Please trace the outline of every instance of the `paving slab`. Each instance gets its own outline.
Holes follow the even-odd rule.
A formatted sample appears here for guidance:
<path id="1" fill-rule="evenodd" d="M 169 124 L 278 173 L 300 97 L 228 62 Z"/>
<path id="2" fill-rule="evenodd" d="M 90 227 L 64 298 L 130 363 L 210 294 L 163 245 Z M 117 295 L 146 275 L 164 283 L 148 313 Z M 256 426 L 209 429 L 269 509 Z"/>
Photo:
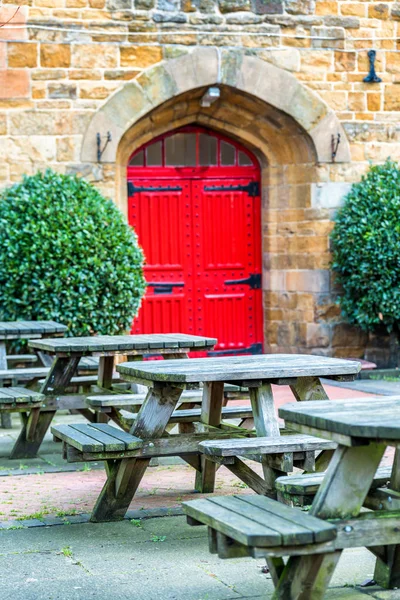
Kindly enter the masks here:
<path id="1" fill-rule="evenodd" d="M 249 558 L 222 560 L 208 552 L 207 531 L 205 527 L 189 527 L 183 517 L 164 517 L 143 520 L 139 523 L 125 522 L 97 524 L 86 524 L 7 531 L 0 532 L 0 600 L 107 600 L 111 598 L 121 600 L 242 600 L 249 599 L 269 600 L 274 592 L 270 574 L 263 572 L 264 561 Z M 390 600 L 399 598 L 398 591 L 383 591 L 376 587 L 363 589 L 351 586 L 354 579 L 364 580 L 371 572 L 370 553 L 363 548 L 344 552 L 326 596 L 327 600 L 364 600 L 369 597 Z"/>

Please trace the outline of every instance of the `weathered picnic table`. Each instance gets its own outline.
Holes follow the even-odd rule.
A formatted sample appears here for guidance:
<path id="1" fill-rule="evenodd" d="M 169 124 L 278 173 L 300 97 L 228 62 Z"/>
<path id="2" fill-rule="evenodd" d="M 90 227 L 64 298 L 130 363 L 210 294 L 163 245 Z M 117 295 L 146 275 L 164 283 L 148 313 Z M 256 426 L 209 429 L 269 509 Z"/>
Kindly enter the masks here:
<path id="1" fill-rule="evenodd" d="M 66 326 L 53 321 L 14 321 L 10 322 L 0 322 L 0 371 L 4 371 L 8 369 L 10 360 L 6 353 L 6 345 L 7 341 L 37 338 L 42 338 L 51 335 L 63 335 L 67 329 Z M 1 421 L 1 427 L 6 428 L 11 428 L 11 416 L 9 410 L 0 414 Z M 33 377 L 41 371 L 32 369 L 30 372 Z M 12 357 L 15 359 L 18 357 Z"/>
<path id="2" fill-rule="evenodd" d="M 120 518 L 125 514 L 152 456 L 180 455 L 196 469 L 196 490 L 204 492 L 213 492 L 217 463 L 225 462 L 231 471 L 260 493 L 274 495 L 274 479 L 285 472 L 285 465 L 296 454 L 301 464 L 312 462 L 309 453 L 326 448 L 334 448 L 335 444 L 307 436 L 284 436 L 280 437 L 279 425 L 274 406 L 271 384 L 289 384 L 297 400 L 313 400 L 327 398 L 319 378 L 324 377 L 353 379 L 360 369 L 358 362 L 305 355 L 263 355 L 255 356 L 192 359 L 188 361 L 156 361 L 144 363 L 131 362 L 118 365 L 117 369 L 125 380 L 147 385 L 149 391 L 128 434 L 124 432 L 124 442 L 136 445 L 117 449 L 107 440 L 96 439 L 96 432 L 92 429 L 81 430 L 87 437 L 77 438 L 75 433 L 54 426 L 53 431 L 68 446 L 69 460 L 106 460 L 108 478 L 93 511 L 92 520 L 99 521 Z M 247 446 L 244 437 L 251 434 L 238 430 L 236 440 L 229 440 L 229 446 L 236 441 L 239 445 L 232 456 L 225 449 L 226 439 L 235 437 L 235 428 L 222 424 L 224 382 L 249 388 L 253 416 L 258 440 L 249 439 Z M 175 409 L 185 388 L 203 383 L 203 391 L 200 428 L 184 434 L 165 436 L 164 432 L 172 416 L 180 414 Z M 260 477 L 237 456 L 262 455 L 264 479 Z M 103 427 L 101 432 L 112 436 L 114 431 Z"/>
<path id="3" fill-rule="evenodd" d="M 129 335 L 53 338 L 29 341 L 29 346 L 38 351 L 43 351 L 55 357 L 49 372 L 41 388 L 40 392 L 45 395 L 45 406 L 41 409 L 34 438 L 28 439 L 25 425 L 22 429 L 11 454 L 11 458 L 29 458 L 35 456 L 49 427 L 57 409 L 78 409 L 88 420 L 93 421 L 93 414 L 87 409 L 84 399 L 62 398 L 74 375 L 82 357 L 99 357 L 99 366 L 97 378 L 97 386 L 104 389 L 110 389 L 112 385 L 115 357 L 119 355 L 130 355 L 136 360 L 142 360 L 144 355 L 161 355 L 167 358 L 186 358 L 191 351 L 212 349 L 216 343 L 217 339 L 181 334 L 151 334 L 147 335 Z"/>
<path id="4" fill-rule="evenodd" d="M 397 450 L 389 487 L 379 489 L 381 510 L 359 513 L 370 490 L 386 446 L 400 447 L 400 400 L 389 398 L 367 398 L 369 399 L 328 402 L 290 403 L 279 409 L 279 415 L 292 427 L 304 434 L 321 436 L 338 444 L 311 508 L 307 513 L 263 497 L 236 496 L 196 500 L 183 505 L 191 525 L 207 524 L 209 529 L 210 551 L 215 552 L 222 558 L 250 556 L 258 559 L 265 556 L 275 587 L 274 600 L 322 600 L 343 549 L 366 546 L 378 558 L 375 574 L 375 581 L 384 587 L 394 588 L 400 586 L 400 559 L 399 502 L 400 464 Z M 290 556 L 285 565 L 283 557 Z"/>

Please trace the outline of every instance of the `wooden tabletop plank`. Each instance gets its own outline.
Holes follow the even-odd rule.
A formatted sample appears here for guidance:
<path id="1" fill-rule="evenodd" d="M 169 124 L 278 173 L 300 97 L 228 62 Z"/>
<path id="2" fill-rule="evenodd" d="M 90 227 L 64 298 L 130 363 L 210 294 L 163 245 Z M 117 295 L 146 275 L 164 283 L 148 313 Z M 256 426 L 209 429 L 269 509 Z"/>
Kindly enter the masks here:
<path id="1" fill-rule="evenodd" d="M 185 383 L 212 381 L 250 380 L 256 379 L 263 380 L 271 380 L 286 377 L 293 377 L 339 375 L 356 375 L 361 367 L 360 362 L 308 355 L 295 355 L 271 354 L 269 355 L 218 357 L 193 359 L 186 361 L 169 360 L 165 361 L 154 361 L 145 363 L 129 362 L 118 365 L 117 370 L 122 374 L 127 377 L 153 381 L 165 381 Z"/>
<path id="2" fill-rule="evenodd" d="M 147 335 L 130 335 L 78 337 L 32 340 L 28 343 L 31 347 L 51 353 L 63 352 L 68 353 L 81 353 L 119 351 L 133 352 L 140 351 L 147 353 L 159 349 L 170 349 L 174 351 L 181 348 L 196 349 L 200 347 L 205 348 L 213 348 L 217 341 L 216 339 L 199 336 L 194 336 L 183 334 L 149 334 Z"/>
<path id="3" fill-rule="evenodd" d="M 67 331 L 67 327 L 54 321 L 24 321 L 14 321 L 10 322 L 4 321 L 0 322 L 0 339 L 6 339 L 9 337 L 25 339 L 29 338 L 30 335 L 60 333 Z"/>
<path id="4" fill-rule="evenodd" d="M 396 441 L 400 440 L 400 396 L 389 397 L 372 397 L 355 400 L 342 400 L 333 402 L 327 401 L 319 401 L 307 403 L 287 404 L 279 409 L 279 415 L 290 423 L 307 426 L 321 431 L 321 436 L 324 431 L 345 435 L 350 437 L 365 438 L 377 440 L 391 440 Z"/>

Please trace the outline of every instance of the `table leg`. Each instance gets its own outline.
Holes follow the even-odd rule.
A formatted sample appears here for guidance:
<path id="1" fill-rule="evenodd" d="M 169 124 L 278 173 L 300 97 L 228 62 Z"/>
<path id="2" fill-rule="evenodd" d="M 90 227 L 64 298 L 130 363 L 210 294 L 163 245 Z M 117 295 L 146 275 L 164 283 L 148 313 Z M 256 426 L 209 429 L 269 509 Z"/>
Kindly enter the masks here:
<path id="1" fill-rule="evenodd" d="M 32 458 L 36 456 L 45 435 L 56 412 L 56 402 L 52 403 L 52 399 L 57 395 L 63 392 L 68 385 L 76 370 L 79 362 L 79 357 L 65 358 L 58 357 L 54 360 L 50 371 L 40 391 L 48 397 L 49 405 L 45 410 L 41 410 L 37 420 L 36 426 L 33 431 L 29 424 L 29 418 L 24 424 L 12 451 L 10 458 Z"/>
<path id="2" fill-rule="evenodd" d="M 201 422 L 207 425 L 215 426 L 216 427 L 220 425 L 222 416 L 222 409 L 224 397 L 224 382 L 204 382 L 201 415 Z M 216 471 L 217 467 L 216 463 L 209 461 L 203 454 L 201 457 L 201 471 L 196 471 L 195 489 L 199 492 L 206 493 L 214 491 Z"/>
<path id="3" fill-rule="evenodd" d="M 0 341 L 0 369 L 5 371 L 8 367 L 6 357 L 6 344 L 4 341 Z M 4 429 L 12 429 L 11 413 L 1 413 L 0 418 L 0 427 Z"/>
<path id="4" fill-rule="evenodd" d="M 102 388 L 111 389 L 112 383 L 112 379 L 114 368 L 114 356 L 101 356 L 99 360 L 98 379 L 97 383 L 98 387 Z"/>
<path id="5" fill-rule="evenodd" d="M 336 449 L 323 482 L 318 491 L 309 514 L 323 519 L 332 518 L 348 518 L 358 516 L 386 447 L 382 444 L 373 443 L 366 446 L 360 446 L 350 447 L 340 446 Z M 280 578 L 272 600 L 321 600 L 324 596 L 325 592 L 341 554 L 341 550 L 336 552 L 318 555 L 298 556 L 289 558 Z"/>
<path id="6" fill-rule="evenodd" d="M 294 385 L 290 386 L 293 393 L 297 401 L 308 401 L 329 400 L 329 399 L 318 377 L 303 377 L 298 379 L 298 382 Z M 321 452 L 315 461 L 315 472 L 322 472 L 326 470 L 333 455 L 334 450 L 327 450 L 322 452 Z"/>
<path id="7" fill-rule="evenodd" d="M 271 384 L 265 384 L 256 388 L 249 388 L 250 398 L 256 432 L 258 437 L 275 437 L 280 435 L 278 419 L 275 410 Z M 275 482 L 276 478 L 287 474 L 279 470 L 270 467 L 268 463 L 268 457 L 263 456 L 262 459 L 262 465 L 265 483 L 268 495 L 275 496 L 276 492 L 275 487 Z"/>
<path id="8" fill-rule="evenodd" d="M 108 477 L 92 512 L 91 521 L 96 522 L 119 520 L 123 518 L 149 464 L 150 459 L 124 459 L 111 462 L 108 466 Z M 157 438 L 161 437 L 176 405 L 182 393 L 182 389 L 166 384 L 156 384 L 149 391 L 130 432 L 133 435 L 143 439 Z"/>
<path id="9" fill-rule="evenodd" d="M 400 545 L 391 545 L 386 547 L 385 552 L 385 560 L 377 558 L 373 580 L 380 586 L 387 589 L 400 588 Z M 400 456 L 399 449 L 396 449 L 389 488 L 395 491 L 400 491 Z"/>

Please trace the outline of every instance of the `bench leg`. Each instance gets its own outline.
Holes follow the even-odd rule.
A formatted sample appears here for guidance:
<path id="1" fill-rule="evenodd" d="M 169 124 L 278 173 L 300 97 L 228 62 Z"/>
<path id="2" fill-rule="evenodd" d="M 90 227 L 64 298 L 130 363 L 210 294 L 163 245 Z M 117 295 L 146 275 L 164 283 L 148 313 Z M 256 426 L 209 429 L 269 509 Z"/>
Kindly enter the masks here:
<path id="1" fill-rule="evenodd" d="M 24 424 L 17 440 L 11 453 L 10 458 L 13 459 L 32 458 L 36 457 L 41 444 L 48 429 L 55 414 L 55 411 L 40 411 L 34 430 L 30 426 L 30 417 Z"/>
<path id="2" fill-rule="evenodd" d="M 224 382 L 204 382 L 201 415 L 201 422 L 208 425 L 215 426 L 220 426 L 222 415 L 222 409 L 224 397 Z M 216 463 L 208 461 L 203 454 L 201 457 L 201 471 L 196 472 L 195 488 L 197 492 L 208 493 L 214 491 L 215 482 L 215 478 L 217 467 Z"/>
<path id="3" fill-rule="evenodd" d="M 384 444 L 372 443 L 367 446 L 359 446 L 351 447 L 339 446 L 336 450 L 323 482 L 315 497 L 310 513 L 314 516 L 324 519 L 354 517 L 358 516 L 385 450 Z M 331 553 L 309 556 L 296 556 L 290 557 L 277 585 L 273 600 L 321 600 L 324 596 L 325 592 L 341 554 L 341 551 Z"/>
<path id="4" fill-rule="evenodd" d="M 385 559 L 377 558 L 374 575 L 374 581 L 380 586 L 387 589 L 391 589 L 400 587 L 400 545 L 392 545 L 386 547 L 385 555 Z M 392 471 L 390 485 L 390 489 L 397 491 L 400 491 L 400 456 L 399 449 L 396 449 Z"/>
<path id="5" fill-rule="evenodd" d="M 55 414 L 57 410 L 52 410 L 54 406 L 53 404 L 50 410 L 41 411 L 37 420 L 36 427 L 33 429 L 29 424 L 31 417 L 26 421 L 23 426 L 20 434 L 9 457 L 15 459 L 28 458 L 32 458 L 36 456 L 41 444 Z M 53 400 L 55 395 L 62 393 L 69 383 L 77 368 L 80 358 L 78 357 L 66 358 L 57 357 L 53 362 L 52 366 L 44 382 L 40 391 L 48 397 L 50 402 Z"/>
<path id="6" fill-rule="evenodd" d="M 0 344 L 0 370 L 6 370 L 7 368 L 6 349 L 6 345 L 3 340 Z M 0 416 L 0 427 L 4 429 L 12 429 L 11 413 L 2 413 Z"/>
<path id="7" fill-rule="evenodd" d="M 113 462 L 109 461 L 107 467 L 107 480 L 94 507 L 90 521 L 95 522 L 121 520 L 128 509 L 133 497 L 150 462 L 150 459 L 122 459 Z M 159 438 L 163 433 L 176 406 L 182 393 L 182 389 L 174 387 L 168 384 L 155 384 L 153 388 L 149 389 L 147 396 L 130 431 L 132 435 L 145 439 Z"/>

